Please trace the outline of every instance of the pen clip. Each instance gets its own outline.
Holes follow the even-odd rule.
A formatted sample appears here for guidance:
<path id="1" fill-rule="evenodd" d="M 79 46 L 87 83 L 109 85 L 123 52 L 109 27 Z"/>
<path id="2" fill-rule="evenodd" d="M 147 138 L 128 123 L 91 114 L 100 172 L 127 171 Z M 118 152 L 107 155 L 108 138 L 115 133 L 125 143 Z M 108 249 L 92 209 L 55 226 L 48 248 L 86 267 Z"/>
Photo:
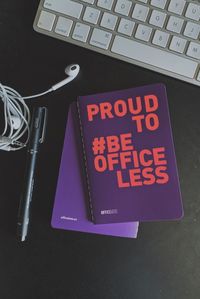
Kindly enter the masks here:
<path id="1" fill-rule="evenodd" d="M 46 107 L 42 107 L 43 112 L 44 110 L 43 122 L 43 126 L 40 139 L 39 140 L 40 143 L 42 144 L 44 142 L 46 134 L 47 122 L 47 109 Z"/>

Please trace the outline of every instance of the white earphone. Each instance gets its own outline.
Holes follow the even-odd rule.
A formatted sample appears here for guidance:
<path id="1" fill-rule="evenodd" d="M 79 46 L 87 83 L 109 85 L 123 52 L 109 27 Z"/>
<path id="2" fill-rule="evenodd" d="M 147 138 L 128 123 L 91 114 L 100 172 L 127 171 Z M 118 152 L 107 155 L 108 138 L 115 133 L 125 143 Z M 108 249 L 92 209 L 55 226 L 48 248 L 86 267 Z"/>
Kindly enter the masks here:
<path id="1" fill-rule="evenodd" d="M 80 69 L 80 66 L 77 64 L 71 64 L 65 68 L 65 74 L 69 76 L 65 79 L 52 86 L 51 88 L 46 91 L 36 95 L 23 97 L 23 99 L 29 99 L 41 96 L 54 91 L 60 88 L 69 83 L 75 79 L 79 73 Z"/>
<path id="2" fill-rule="evenodd" d="M 77 64 L 73 64 L 75 65 L 70 65 L 65 68 L 65 74 L 69 77 L 60 82 L 52 86 L 52 91 L 54 91 L 62 87 L 70 82 L 76 78 L 80 70 L 80 66 Z"/>
<path id="3" fill-rule="evenodd" d="M 72 64 L 66 67 L 65 72 L 68 77 L 52 86 L 51 88 L 44 92 L 30 96 L 23 97 L 15 90 L 11 88 L 0 83 L 0 98 L 4 105 L 4 117 L 5 121 L 4 128 L 2 135 L 0 135 L 0 150 L 13 151 L 19 150 L 24 147 L 28 143 L 30 132 L 29 126 L 31 117 L 29 109 L 24 100 L 30 99 L 42 96 L 46 94 L 54 91 L 60 88 L 69 83 L 76 78 L 80 70 L 80 66 L 77 64 Z"/>

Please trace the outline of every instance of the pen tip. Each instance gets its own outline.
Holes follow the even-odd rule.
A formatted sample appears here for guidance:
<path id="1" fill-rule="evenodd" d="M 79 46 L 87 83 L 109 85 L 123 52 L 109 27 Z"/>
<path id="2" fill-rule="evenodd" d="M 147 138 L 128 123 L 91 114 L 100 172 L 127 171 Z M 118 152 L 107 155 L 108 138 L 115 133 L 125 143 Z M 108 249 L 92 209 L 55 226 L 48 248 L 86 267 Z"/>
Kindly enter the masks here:
<path id="1" fill-rule="evenodd" d="M 25 237 L 24 236 L 21 238 L 21 242 L 24 242 L 25 241 Z"/>

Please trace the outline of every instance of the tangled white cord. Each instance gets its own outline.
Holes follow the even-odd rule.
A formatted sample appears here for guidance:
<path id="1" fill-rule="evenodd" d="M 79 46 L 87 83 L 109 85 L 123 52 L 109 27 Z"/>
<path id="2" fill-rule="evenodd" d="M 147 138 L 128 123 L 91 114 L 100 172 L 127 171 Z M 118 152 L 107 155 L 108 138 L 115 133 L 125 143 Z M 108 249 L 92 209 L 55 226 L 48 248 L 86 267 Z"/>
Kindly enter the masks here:
<path id="1" fill-rule="evenodd" d="M 27 145 L 29 139 L 30 133 L 30 119 L 31 121 L 30 111 L 24 100 L 34 98 L 43 95 L 52 91 L 51 89 L 42 93 L 35 95 L 26 97 L 22 97 L 17 91 L 10 87 L 4 85 L 0 83 L 0 99 L 2 100 L 4 107 L 3 111 L 4 115 L 4 128 L 2 133 L 0 136 L 0 150 L 13 151 L 19 150 Z M 14 119 L 18 121 L 17 127 L 14 121 Z"/>
<path id="2" fill-rule="evenodd" d="M 28 107 L 24 101 L 23 97 L 15 90 L 7 86 L 5 86 L 0 83 L 0 97 L 3 102 L 4 106 L 4 120 L 5 122 L 3 132 L 0 137 L 0 150 L 11 150 L 15 151 L 20 149 L 26 145 L 28 141 L 30 132 L 29 128 L 30 118 L 30 112 Z M 13 121 L 14 117 L 19 117 L 17 118 L 21 120 L 17 129 L 16 128 Z M 26 134 L 25 140 L 21 139 Z"/>
<path id="3" fill-rule="evenodd" d="M 30 119 L 31 121 L 30 111 L 24 100 L 30 99 L 42 96 L 46 94 L 54 91 L 60 88 L 74 80 L 77 76 L 80 70 L 80 66 L 77 64 L 70 64 L 65 69 L 65 73 L 67 76 L 67 78 L 55 84 L 51 88 L 44 92 L 35 95 L 23 97 L 14 89 L 4 85 L 0 83 L 0 100 L 2 100 L 4 107 L 4 127 L 3 132 L 0 136 L 0 150 L 11 151 L 21 150 L 20 149 L 27 145 L 30 135 Z"/>

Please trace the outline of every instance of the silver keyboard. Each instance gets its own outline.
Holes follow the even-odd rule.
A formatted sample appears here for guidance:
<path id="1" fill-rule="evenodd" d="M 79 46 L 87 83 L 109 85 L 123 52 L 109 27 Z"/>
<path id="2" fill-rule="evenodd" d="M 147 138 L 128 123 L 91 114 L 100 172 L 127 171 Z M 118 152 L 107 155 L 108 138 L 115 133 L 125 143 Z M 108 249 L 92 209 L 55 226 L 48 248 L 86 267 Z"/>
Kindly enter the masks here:
<path id="1" fill-rule="evenodd" d="M 41 0 L 34 23 L 34 29 L 39 32 L 62 40 L 133 64 L 185 81 L 192 84 L 200 86 L 200 1 L 172 0 L 93 0 Z"/>

